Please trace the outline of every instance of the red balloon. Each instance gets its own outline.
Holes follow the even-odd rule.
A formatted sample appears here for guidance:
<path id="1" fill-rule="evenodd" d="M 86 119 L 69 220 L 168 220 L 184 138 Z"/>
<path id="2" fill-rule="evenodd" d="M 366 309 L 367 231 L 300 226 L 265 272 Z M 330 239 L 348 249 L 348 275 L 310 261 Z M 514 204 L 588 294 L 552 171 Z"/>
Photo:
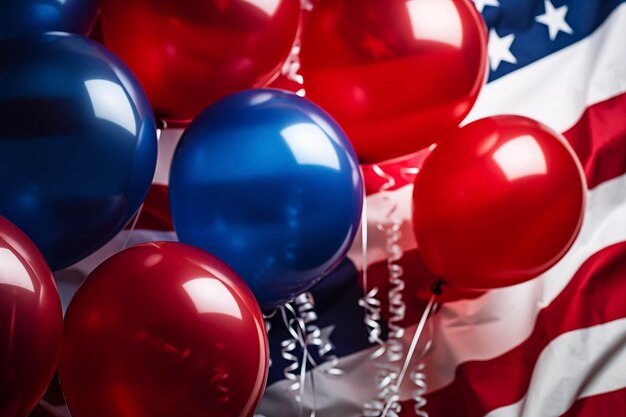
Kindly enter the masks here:
<path id="1" fill-rule="evenodd" d="M 413 197 L 414 209 L 413 215 L 415 236 L 424 260 L 431 271 L 453 286 L 464 288 L 482 289 L 506 286 L 526 281 L 549 269 L 564 255 L 573 243 L 581 227 L 585 198 L 585 182 L 581 166 L 572 150 L 561 136 L 538 122 L 521 116 L 497 116 L 479 120 L 459 129 L 457 133 L 438 144 L 426 160 L 416 179 Z"/>
<path id="2" fill-rule="evenodd" d="M 216 258 L 192 246 L 169 242 L 154 242 L 133 247 L 111 257 L 90 274 L 71 302 L 65 317 L 65 336 L 59 374 L 61 385 L 72 417 L 173 417 L 240 417 L 253 416 L 265 386 L 269 362 L 267 341 L 262 314 L 252 293 L 232 270 Z"/>
<path id="3" fill-rule="evenodd" d="M 481 16 L 469 0 L 321 0 L 311 16 L 304 31 L 302 50 L 302 71 L 307 96 L 327 110 L 345 129 L 354 146 L 361 161 L 365 163 L 374 163 L 418 151 L 436 141 L 445 133 L 456 127 L 469 112 L 485 79 L 487 60 L 486 50 L 487 36 Z"/>
<path id="4" fill-rule="evenodd" d="M 32 410 L 43 395 L 54 374 L 61 351 L 63 323 L 61 302 L 50 270 L 42 255 L 26 235 L 4 218 L 0 217 L 0 417 L 24 417 Z"/>
<path id="5" fill-rule="evenodd" d="M 101 25 L 105 44 L 128 64 L 145 89 L 156 113 L 168 122 L 186 124 L 208 105 L 228 94 L 247 88 L 264 86 L 277 75 L 282 63 L 289 53 L 297 32 L 300 10 L 299 0 L 171 0 L 164 1 L 143 0 L 101 0 Z"/>

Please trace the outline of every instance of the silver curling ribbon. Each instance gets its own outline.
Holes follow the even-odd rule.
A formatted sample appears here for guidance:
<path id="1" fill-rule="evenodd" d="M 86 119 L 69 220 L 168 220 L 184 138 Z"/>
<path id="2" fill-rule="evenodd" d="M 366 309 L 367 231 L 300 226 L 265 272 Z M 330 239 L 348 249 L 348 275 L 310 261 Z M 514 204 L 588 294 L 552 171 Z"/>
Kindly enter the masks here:
<path id="1" fill-rule="evenodd" d="M 289 390 L 295 394 L 296 401 L 300 402 L 301 398 L 299 392 L 301 385 L 300 379 L 297 374 L 300 362 L 298 358 L 294 353 L 297 346 L 297 342 L 294 338 L 289 338 L 281 341 L 281 357 L 289 363 L 283 370 L 283 374 L 286 380 L 290 381 Z"/>
<path id="2" fill-rule="evenodd" d="M 406 317 L 406 304 L 403 298 L 403 292 L 406 285 L 403 276 L 403 269 L 399 262 L 403 255 L 403 251 L 399 243 L 401 236 L 401 229 L 402 221 L 392 213 L 391 223 L 377 225 L 387 236 L 387 245 L 386 243 L 387 257 L 388 277 L 391 287 L 388 293 L 389 307 L 390 316 L 388 322 L 387 360 L 394 363 L 401 361 L 404 355 L 404 346 L 402 342 L 405 332 L 404 328 L 399 325 Z M 391 212 L 395 212 L 395 207 Z"/>
<path id="3" fill-rule="evenodd" d="M 267 334 L 269 339 L 269 334 L 272 327 L 271 325 L 271 321 L 270 320 L 276 315 L 277 311 L 278 310 L 274 309 L 269 313 L 265 314 L 266 313 L 263 313 L 264 323 L 266 334 Z M 268 367 L 269 366 L 270 368 L 272 365 L 272 360 L 270 355 Z"/>
<path id="4" fill-rule="evenodd" d="M 301 85 L 303 84 L 303 77 L 299 74 L 300 66 L 300 61 L 299 56 L 301 47 L 300 46 L 299 40 L 296 40 L 293 45 L 291 50 L 281 69 L 282 75 L 291 81 Z M 297 95 L 304 95 L 303 90 L 299 90 Z"/>
<path id="5" fill-rule="evenodd" d="M 279 308 L 284 322 L 291 337 L 280 344 L 284 346 L 282 352 L 284 358 L 292 363 L 284 369 L 284 376 L 294 382 L 288 387 L 293 392 L 297 391 L 295 398 L 300 405 L 300 415 L 304 416 L 304 406 L 303 402 L 304 396 L 307 366 L 309 361 L 314 367 L 318 365 L 310 355 L 308 349 L 306 339 L 306 326 L 290 302 Z M 313 374 L 311 374 L 311 380 L 313 400 L 313 405 L 311 410 L 310 417 L 315 417 L 316 411 L 316 397 L 315 382 Z M 294 352 L 298 345 L 300 345 L 302 352 L 301 362 Z M 287 312 L 291 313 L 291 318 L 287 318 Z M 299 375 L 295 372 L 299 369 Z"/>
<path id="6" fill-rule="evenodd" d="M 300 358 L 295 354 L 297 349 L 299 336 L 292 327 L 292 321 L 287 318 L 285 306 L 281 306 L 279 309 L 285 325 L 290 335 L 287 339 L 281 341 L 281 357 L 288 362 L 287 366 L 283 368 L 283 375 L 290 383 L 288 386 L 288 390 L 293 393 L 294 397 L 297 402 L 301 403 L 302 399 L 300 392 L 303 387 L 301 379 L 298 374 L 298 370 L 300 369 Z"/>
<path id="7" fill-rule="evenodd" d="M 391 417 L 398 417 L 401 410 L 401 406 L 399 402 L 399 396 L 394 390 L 395 382 L 398 378 L 398 374 L 400 370 L 398 365 L 386 363 L 375 363 L 379 370 L 375 378 L 377 391 L 377 397 L 369 401 L 364 404 L 363 413 L 364 417 L 380 417 L 387 403 L 390 405 L 387 415 Z"/>
<path id="8" fill-rule="evenodd" d="M 379 291 L 377 287 L 368 290 L 369 285 L 368 280 L 368 265 L 367 261 L 368 241 L 368 233 L 367 200 L 365 194 L 364 196 L 361 222 L 362 270 L 362 286 L 364 293 L 364 297 L 360 298 L 358 304 L 364 309 L 365 315 L 363 320 L 368 332 L 368 340 L 370 344 L 378 345 L 378 347 L 373 353 L 371 358 L 375 359 L 382 356 L 385 351 L 385 344 L 381 338 L 382 334 L 382 327 L 380 323 L 382 319 L 381 313 L 382 311 L 381 303 L 377 296 Z"/>
<path id="9" fill-rule="evenodd" d="M 412 398 L 415 402 L 414 407 L 414 415 L 421 417 L 429 417 L 429 414 L 423 409 L 426 405 L 427 401 L 425 397 L 428 387 L 426 381 L 426 376 L 424 372 L 425 366 L 424 362 L 420 362 L 416 367 L 410 374 L 410 378 L 412 382 L 416 387 L 413 393 Z"/>
<path id="10" fill-rule="evenodd" d="M 403 298 L 403 292 L 406 286 L 403 275 L 404 271 L 399 263 L 404 253 L 400 243 L 402 236 L 401 229 L 403 221 L 397 214 L 398 205 L 391 200 L 387 193 L 396 183 L 395 179 L 384 171 L 380 166 L 376 165 L 372 167 L 375 173 L 386 181 L 380 188 L 387 213 L 385 221 L 377 221 L 377 229 L 383 232 L 386 237 L 386 244 L 388 279 L 390 286 L 388 293 L 389 308 L 388 335 L 385 358 L 387 362 L 381 369 L 382 376 L 379 380 L 379 388 L 381 395 L 381 399 L 390 404 L 387 414 L 392 413 L 399 413 L 401 409 L 397 393 L 394 389 L 401 371 L 400 364 L 404 356 L 404 345 L 402 340 L 405 334 L 405 330 L 400 324 L 406 317 L 406 304 Z"/>
<path id="11" fill-rule="evenodd" d="M 297 36 L 293 44 L 288 56 L 285 60 L 281 68 L 281 74 L 289 80 L 298 84 L 302 87 L 304 81 L 300 71 L 301 64 L 300 61 L 300 52 L 301 48 L 300 41 L 300 36 Z M 310 12 L 313 8 L 313 4 L 312 0 L 301 0 L 301 10 Z M 304 96 L 305 92 L 304 88 L 300 88 L 296 93 L 300 96 Z"/>
<path id="12" fill-rule="evenodd" d="M 392 389 L 392 394 L 390 398 L 387 402 L 381 414 L 381 417 L 385 417 L 394 416 L 395 408 L 396 410 L 399 396 L 400 388 L 408 370 L 409 364 L 416 351 L 418 342 L 419 342 L 427 321 L 433 312 L 436 305 L 437 298 L 440 292 L 433 291 L 433 293 L 421 317 L 414 334 L 407 354 L 399 374 Z M 428 342 L 426 347 L 430 347 Z"/>
<path id="13" fill-rule="evenodd" d="M 398 395 L 394 388 L 398 379 L 401 368 L 400 363 L 404 356 L 404 346 L 402 340 L 406 331 L 400 325 L 406 314 L 406 305 L 403 299 L 403 292 L 405 288 L 405 283 L 403 277 L 403 268 L 397 263 L 401 258 L 404 252 L 398 243 L 401 237 L 401 221 L 393 216 L 391 223 L 384 224 L 380 223 L 376 226 L 387 234 L 387 242 L 386 246 L 388 258 L 387 263 L 391 287 L 388 293 L 389 302 L 388 337 L 384 358 L 385 362 L 377 364 L 380 370 L 377 376 L 378 401 L 369 404 L 369 410 L 372 417 L 381 415 L 387 402 L 390 405 L 386 415 L 396 417 L 401 410 L 401 406 Z"/>
<path id="14" fill-rule="evenodd" d="M 304 323 L 306 331 L 306 341 L 307 345 L 316 347 L 320 358 L 323 362 L 329 363 L 330 366 L 323 370 L 327 375 L 338 376 L 343 375 L 343 371 L 338 368 L 338 359 L 334 352 L 334 347 L 327 334 L 321 331 L 320 327 L 316 323 L 318 317 L 315 308 L 315 301 L 313 295 L 308 292 L 300 295 L 294 301 L 299 317 Z"/>
<path id="15" fill-rule="evenodd" d="M 364 200 L 361 225 L 362 267 L 362 287 L 364 291 L 364 295 L 359 301 L 359 306 L 364 309 L 364 320 L 368 333 L 368 341 L 377 347 L 372 354 L 371 358 L 374 362 L 375 366 L 379 369 L 374 381 L 377 392 L 375 398 L 363 404 L 363 413 L 364 417 L 379 417 L 388 400 L 394 399 L 390 397 L 390 389 L 393 385 L 393 381 L 397 373 L 392 369 L 388 369 L 388 364 L 379 361 L 385 354 L 386 350 L 386 346 L 382 338 L 382 328 L 381 324 L 382 318 L 382 302 L 378 299 L 379 291 L 376 286 L 369 290 L 368 275 L 368 264 L 367 260 L 368 244 L 368 230 L 367 199 L 364 194 Z"/>
<path id="16" fill-rule="evenodd" d="M 424 345 L 424 347 L 419 357 L 419 362 L 410 374 L 410 380 L 416 387 L 412 394 L 412 398 L 414 401 L 414 415 L 421 417 L 429 417 L 428 411 L 423 410 L 427 403 L 425 396 L 428 390 L 428 385 L 426 379 L 425 367 L 426 366 L 423 360 L 431 349 L 434 338 L 434 321 L 435 321 L 434 317 L 437 311 L 439 304 L 435 302 L 429 314 L 429 318 L 427 318 L 428 328 L 428 336 Z M 440 284 L 435 284 L 433 292 L 437 295 L 441 291 Z"/>

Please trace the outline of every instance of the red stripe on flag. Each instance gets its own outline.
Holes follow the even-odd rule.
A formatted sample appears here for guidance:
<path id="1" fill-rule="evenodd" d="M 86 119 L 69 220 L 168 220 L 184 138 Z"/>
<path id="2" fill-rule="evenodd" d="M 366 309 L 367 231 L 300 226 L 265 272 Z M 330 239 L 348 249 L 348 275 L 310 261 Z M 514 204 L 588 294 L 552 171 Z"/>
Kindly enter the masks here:
<path id="1" fill-rule="evenodd" d="M 576 401 L 570 410 L 559 417 L 610 417 L 623 415 L 626 408 L 626 388 L 585 398 Z"/>
<path id="2" fill-rule="evenodd" d="M 141 229 L 163 231 L 174 231 L 170 210 L 168 196 L 168 187 L 160 184 L 152 184 L 144 202 L 143 208 L 136 226 L 137 229 Z"/>
<path id="3" fill-rule="evenodd" d="M 530 383 L 534 365 L 543 349 L 558 336 L 567 332 L 600 324 L 626 317 L 626 305 L 621 297 L 612 296 L 617 292 L 626 293 L 626 242 L 621 242 L 599 251 L 586 261 L 577 272 L 567 286 L 551 304 L 539 313 L 534 330 L 527 340 L 517 347 L 498 357 L 484 361 L 473 361 L 464 363 L 457 367 L 455 380 L 450 385 L 428 395 L 428 404 L 426 408 L 433 417 L 441 416 L 450 417 L 480 417 L 494 409 L 514 403 L 524 397 Z M 476 343 L 487 343 L 477 339 Z"/>
<path id="4" fill-rule="evenodd" d="M 570 129 L 564 134 L 576 152 L 584 167 L 589 188 L 593 188 L 603 182 L 616 177 L 626 172 L 626 124 L 624 120 L 626 113 L 626 93 L 596 104 L 587 109 L 577 124 Z"/>

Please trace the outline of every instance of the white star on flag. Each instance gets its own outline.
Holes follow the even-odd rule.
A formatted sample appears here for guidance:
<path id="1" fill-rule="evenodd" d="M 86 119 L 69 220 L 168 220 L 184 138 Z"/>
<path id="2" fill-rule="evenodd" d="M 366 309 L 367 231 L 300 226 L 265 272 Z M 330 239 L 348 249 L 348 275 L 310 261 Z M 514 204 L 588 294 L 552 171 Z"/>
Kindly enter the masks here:
<path id="1" fill-rule="evenodd" d="M 489 31 L 488 52 L 491 71 L 496 71 L 502 61 L 514 64 L 518 63 L 516 57 L 511 53 L 510 49 L 515 37 L 514 33 L 501 37 L 498 35 L 494 28 Z"/>
<path id="2" fill-rule="evenodd" d="M 498 0 L 472 0 L 476 7 L 478 11 L 482 13 L 484 9 L 486 6 L 499 7 L 500 5 Z"/>
<path id="3" fill-rule="evenodd" d="M 554 7 L 550 0 L 544 0 L 545 8 L 545 13 L 536 17 L 536 21 L 547 26 L 549 31 L 549 36 L 551 40 L 555 40 L 560 31 L 564 32 L 568 34 L 572 34 L 573 30 L 566 21 L 565 17 L 568 11 L 568 6 L 564 5 L 558 8 Z"/>

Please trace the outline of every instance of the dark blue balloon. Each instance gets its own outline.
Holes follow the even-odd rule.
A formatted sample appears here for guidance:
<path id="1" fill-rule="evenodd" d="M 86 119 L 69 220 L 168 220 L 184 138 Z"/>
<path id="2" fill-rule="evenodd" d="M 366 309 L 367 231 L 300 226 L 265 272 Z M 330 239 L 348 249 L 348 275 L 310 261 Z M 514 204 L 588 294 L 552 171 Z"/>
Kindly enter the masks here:
<path id="1" fill-rule="evenodd" d="M 98 10 L 98 0 L 0 0 L 0 41 L 14 36 L 32 32 L 53 31 L 60 31 L 87 35 L 94 24 Z"/>
<path id="2" fill-rule="evenodd" d="M 343 260 L 358 230 L 363 201 L 363 186 L 357 159 L 351 145 L 339 126 L 321 108 L 309 101 L 290 93 L 266 89 L 255 89 L 231 95 L 209 107 L 194 120 L 184 133 L 173 159 L 170 177 L 170 201 L 174 224 L 180 240 L 202 248 L 224 260 L 248 283 L 263 308 L 270 308 L 281 304 L 308 290 L 323 278 Z"/>
<path id="3" fill-rule="evenodd" d="M 44 254 L 52 269 L 59 269 L 75 262 L 99 248 L 121 230 L 140 206 L 151 183 L 156 163 L 157 145 L 155 122 L 150 106 L 140 86 L 126 66 L 102 46 L 82 36 L 57 33 L 38 33 L 15 37 L 0 43 L 0 213 L 26 232 Z"/>

